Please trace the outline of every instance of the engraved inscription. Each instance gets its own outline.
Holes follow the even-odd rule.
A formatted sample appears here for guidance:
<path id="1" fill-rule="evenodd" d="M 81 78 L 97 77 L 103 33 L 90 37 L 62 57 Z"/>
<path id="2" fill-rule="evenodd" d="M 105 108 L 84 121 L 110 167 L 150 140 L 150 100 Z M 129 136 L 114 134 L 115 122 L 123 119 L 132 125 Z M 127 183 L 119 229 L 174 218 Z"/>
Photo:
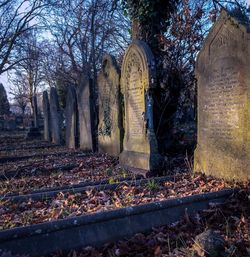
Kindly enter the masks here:
<path id="1" fill-rule="evenodd" d="M 240 114 L 244 106 L 242 96 L 244 93 L 244 88 L 240 85 L 239 78 L 239 74 L 234 67 L 222 67 L 221 69 L 212 69 L 210 79 L 205 89 L 205 97 L 203 106 L 203 110 L 207 118 L 206 123 L 207 124 L 205 130 L 207 129 L 208 137 L 212 139 L 235 140 L 235 133 L 240 127 Z"/>
<path id="2" fill-rule="evenodd" d="M 213 49 L 214 50 L 222 50 L 219 48 L 225 48 L 233 44 L 234 40 L 232 33 L 227 29 L 228 28 L 223 27 L 220 32 L 219 35 L 217 35 L 211 44 L 210 48 L 211 46 Z"/>
<path id="3" fill-rule="evenodd" d="M 142 135 L 143 131 L 144 121 L 143 123 L 144 107 L 143 109 L 144 102 L 143 85 L 142 85 L 140 68 L 138 65 L 134 64 L 131 68 L 127 91 L 128 97 L 128 109 L 129 125 L 128 130 L 129 128 L 129 133 L 128 133 L 130 137 L 137 137 Z"/>

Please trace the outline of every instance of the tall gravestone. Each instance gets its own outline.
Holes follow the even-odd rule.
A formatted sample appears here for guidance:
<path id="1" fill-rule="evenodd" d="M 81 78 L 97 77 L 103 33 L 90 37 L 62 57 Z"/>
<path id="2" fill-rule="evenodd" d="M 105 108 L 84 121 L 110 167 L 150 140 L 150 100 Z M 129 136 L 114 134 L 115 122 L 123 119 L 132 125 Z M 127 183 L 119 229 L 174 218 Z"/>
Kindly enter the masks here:
<path id="1" fill-rule="evenodd" d="M 215 24 L 211 30 L 197 59 L 196 75 L 198 82 L 198 141 L 195 153 L 194 166 L 194 171 L 202 171 L 208 174 L 228 179 L 237 179 L 244 180 L 250 177 L 250 172 L 249 168 L 250 162 L 250 81 L 250 36 L 246 27 L 242 25 L 236 20 L 223 11 Z"/>
<path id="2" fill-rule="evenodd" d="M 49 102 L 48 93 L 49 92 L 45 91 L 43 93 L 43 106 L 44 122 L 44 140 L 47 141 L 51 141 L 50 120 L 50 106 Z"/>
<path id="3" fill-rule="evenodd" d="M 56 88 L 52 87 L 50 90 L 50 111 L 51 123 L 50 121 L 51 127 L 51 135 L 52 143 L 59 144 L 61 143 L 61 135 L 62 121 L 61 112 L 59 104 L 58 96 Z"/>
<path id="4" fill-rule="evenodd" d="M 37 101 L 37 97 L 35 94 L 32 98 L 33 116 L 33 121 L 32 128 L 31 126 L 28 130 L 25 138 L 28 140 L 39 139 L 41 139 L 41 134 L 39 129 L 38 118 L 38 110 Z"/>
<path id="5" fill-rule="evenodd" d="M 35 95 L 33 96 L 32 97 L 32 103 L 33 111 L 34 127 L 37 128 L 38 128 L 38 113 L 37 100 L 37 96 Z"/>
<path id="6" fill-rule="evenodd" d="M 161 161 L 160 155 L 158 153 L 158 149 L 157 142 L 154 130 L 153 115 L 153 101 L 151 91 L 155 86 L 155 63 L 153 54 L 147 44 L 142 41 L 135 40 L 129 47 L 126 52 L 122 64 L 121 83 L 121 87 L 124 98 L 124 107 L 125 111 L 124 124 L 125 133 L 123 143 L 123 151 L 120 155 L 120 161 L 121 165 L 128 166 L 148 171 L 152 171 L 156 170 L 160 167 Z"/>
<path id="7" fill-rule="evenodd" d="M 122 146 L 122 123 L 121 106 L 120 99 L 121 101 L 120 88 L 120 72 L 118 66 L 114 57 L 110 55 L 105 55 L 102 64 L 102 68 L 98 76 L 98 86 L 99 108 L 98 140 L 98 144 L 99 152 L 103 153 L 107 153 L 114 156 L 119 156 Z"/>
<path id="8" fill-rule="evenodd" d="M 94 151 L 94 140 L 92 135 L 93 123 L 92 104 L 90 97 L 90 79 L 86 76 L 83 77 L 82 82 L 78 87 L 77 90 L 77 102 L 78 106 L 79 124 L 79 129 L 80 135 L 79 139 L 80 149 L 81 149 L 85 151 Z"/>
<path id="9" fill-rule="evenodd" d="M 66 125 L 66 136 L 65 140 L 66 142 L 66 146 L 73 149 L 77 148 L 78 144 L 78 118 L 77 101 L 75 88 L 73 86 L 69 85 L 67 90 L 66 105 L 65 113 Z"/>

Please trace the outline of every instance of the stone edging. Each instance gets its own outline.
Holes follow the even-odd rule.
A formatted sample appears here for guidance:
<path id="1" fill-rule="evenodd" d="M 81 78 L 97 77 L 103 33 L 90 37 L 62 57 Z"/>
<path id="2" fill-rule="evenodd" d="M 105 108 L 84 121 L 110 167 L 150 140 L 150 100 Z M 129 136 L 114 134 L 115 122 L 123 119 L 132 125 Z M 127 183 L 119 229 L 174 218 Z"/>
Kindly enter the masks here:
<path id="1" fill-rule="evenodd" d="M 115 210 L 107 211 L 71 218 L 23 227 L 11 229 L 0 232 L 0 249 L 6 251 L 10 251 L 15 254 L 29 254 L 30 256 L 45 255 L 60 250 L 66 251 L 75 248 L 83 247 L 88 245 L 99 246 L 107 242 L 115 241 L 132 235 L 136 233 L 149 231 L 153 227 L 170 224 L 177 221 L 185 214 L 192 215 L 196 212 L 207 208 L 210 202 L 223 202 L 236 191 L 232 189 L 173 199 L 130 207 L 123 208 Z"/>

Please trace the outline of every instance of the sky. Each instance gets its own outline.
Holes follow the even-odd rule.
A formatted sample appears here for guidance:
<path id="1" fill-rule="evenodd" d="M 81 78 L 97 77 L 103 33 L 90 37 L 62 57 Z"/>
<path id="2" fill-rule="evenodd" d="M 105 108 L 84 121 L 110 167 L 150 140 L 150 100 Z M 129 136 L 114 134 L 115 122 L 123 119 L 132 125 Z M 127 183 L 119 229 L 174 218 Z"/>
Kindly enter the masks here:
<path id="1" fill-rule="evenodd" d="M 0 77 L 0 83 L 2 83 L 5 88 L 6 91 L 8 95 L 8 99 L 9 98 L 9 94 L 8 90 L 9 92 L 9 87 L 7 78 L 7 74 L 2 74 Z"/>
<path id="2" fill-rule="evenodd" d="M 1 82 L 4 86 L 8 95 L 8 98 L 10 98 L 9 90 L 9 86 L 7 76 L 7 74 L 2 74 L 4 75 L 0 75 L 0 84 Z M 250 5 L 250 0 L 246 0 L 246 3 Z"/>

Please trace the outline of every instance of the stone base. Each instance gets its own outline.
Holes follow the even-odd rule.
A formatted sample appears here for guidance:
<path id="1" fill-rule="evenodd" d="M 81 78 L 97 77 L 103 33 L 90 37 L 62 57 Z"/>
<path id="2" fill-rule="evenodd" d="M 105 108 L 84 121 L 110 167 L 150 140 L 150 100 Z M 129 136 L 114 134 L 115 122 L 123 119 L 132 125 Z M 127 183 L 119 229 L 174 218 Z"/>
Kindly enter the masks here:
<path id="1" fill-rule="evenodd" d="M 112 156 L 117 157 L 119 156 L 120 152 L 120 148 L 118 144 L 105 144 L 102 142 L 100 143 L 99 141 L 98 149 L 99 153 L 104 153 L 104 154 L 106 153 Z"/>
<path id="2" fill-rule="evenodd" d="M 201 172 L 207 175 L 210 175 L 218 178 L 222 178 L 228 180 L 235 180 L 244 181 L 250 179 L 250 173 L 249 168 L 250 162 L 250 158 L 247 154 L 243 154 L 243 151 L 239 151 L 239 155 L 233 155 L 227 152 L 217 149 L 211 147 L 207 149 L 201 149 L 201 147 L 197 147 L 194 154 L 194 172 Z"/>
<path id="3" fill-rule="evenodd" d="M 120 154 L 119 159 L 120 165 L 133 168 L 142 170 L 145 174 L 148 172 L 154 172 L 159 170 L 163 165 L 163 160 L 160 154 L 150 154 L 137 152 L 129 151 L 124 151 Z"/>
<path id="4" fill-rule="evenodd" d="M 39 129 L 38 128 L 34 128 L 30 127 L 28 131 L 25 138 L 26 140 L 41 139 L 41 135 L 42 136 Z"/>

